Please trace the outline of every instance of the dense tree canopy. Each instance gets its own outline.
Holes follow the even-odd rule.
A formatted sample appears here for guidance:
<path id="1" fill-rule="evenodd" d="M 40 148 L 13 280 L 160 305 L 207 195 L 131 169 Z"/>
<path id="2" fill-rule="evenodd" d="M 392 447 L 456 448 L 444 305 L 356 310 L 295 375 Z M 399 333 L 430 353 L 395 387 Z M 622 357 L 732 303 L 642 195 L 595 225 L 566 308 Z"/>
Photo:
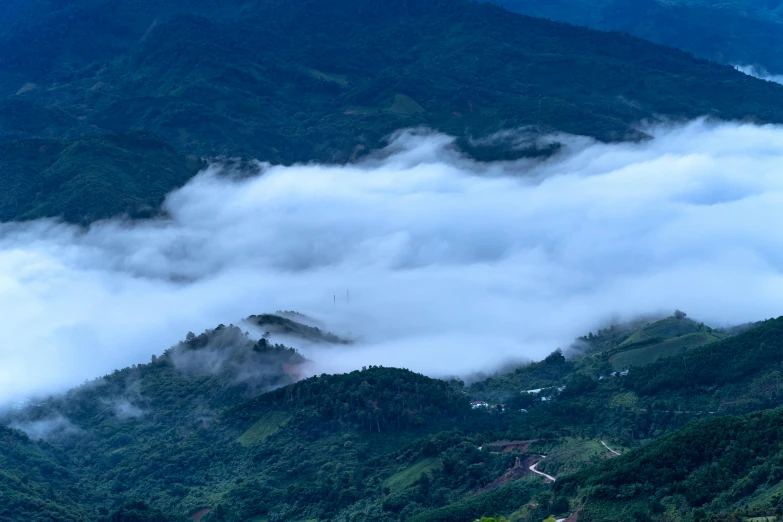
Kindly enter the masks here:
<path id="1" fill-rule="evenodd" d="M 424 1 L 328 0 L 239 2 L 115 0 L 32 0 L 28 2 L 4 2 L 0 42 L 0 141 L 20 141 L 3 152 L 13 168 L 2 190 L 8 201 L 0 201 L 0 219 L 60 216 L 79 222 L 124 212 L 144 212 L 160 203 L 161 194 L 182 184 L 193 166 L 176 156 L 162 157 L 157 146 L 89 140 L 85 136 L 144 132 L 154 134 L 184 155 L 250 157 L 273 162 L 350 161 L 384 144 L 384 138 L 400 128 L 423 126 L 457 136 L 461 148 L 483 160 L 551 153 L 553 145 L 539 150 L 532 140 L 503 139 L 479 140 L 502 130 L 525 128 L 534 134 L 556 130 L 610 140 L 641 138 L 638 122 L 660 118 L 682 120 L 706 115 L 723 119 L 783 122 L 783 87 L 751 78 L 728 67 L 618 33 L 607 33 L 521 16 L 491 5 L 460 0 Z"/>

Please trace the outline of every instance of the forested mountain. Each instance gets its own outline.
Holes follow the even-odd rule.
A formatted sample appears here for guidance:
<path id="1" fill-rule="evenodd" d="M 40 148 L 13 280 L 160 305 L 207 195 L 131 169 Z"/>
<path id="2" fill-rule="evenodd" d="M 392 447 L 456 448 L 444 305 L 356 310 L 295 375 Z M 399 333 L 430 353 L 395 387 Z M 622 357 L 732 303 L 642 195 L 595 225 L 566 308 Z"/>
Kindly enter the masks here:
<path id="1" fill-rule="evenodd" d="M 487 515 L 521 522 L 632 521 L 678 522 L 783 520 L 782 389 L 783 317 L 728 329 L 713 328 L 678 311 L 671 316 L 640 319 L 591 332 L 540 360 L 470 382 L 432 378 L 404 369 L 374 366 L 327 376 L 298 349 L 318 345 L 319 357 L 348 353 L 362 342 L 335 334 L 316 319 L 294 312 L 262 313 L 185 338 L 152 358 L 54 396 L 34 398 L 0 412 L 0 521 L 131 522 L 471 521 Z M 187 0 L 7 0 L 0 3 L 0 221 L 57 217 L 83 226 L 114 215 L 134 219 L 155 217 L 166 194 L 189 180 L 212 159 L 255 159 L 277 163 L 354 161 L 382 145 L 386 137 L 403 128 L 425 127 L 456 136 L 455 145 L 479 161 L 551 154 L 558 146 L 520 145 L 501 131 L 580 134 L 604 141 L 645 139 L 644 124 L 706 116 L 716 119 L 783 123 L 783 86 L 749 77 L 726 65 L 744 61 L 783 71 L 780 3 L 755 0 L 711 1 L 511 0 L 501 6 L 463 0 Z M 696 54 L 630 36 L 515 14 L 510 9 L 643 36 Z"/>
<path id="2" fill-rule="evenodd" d="M 706 520 L 713 514 L 729 517 L 776 512 L 777 506 L 780 410 L 769 410 L 743 417 L 732 413 L 758 411 L 781 404 L 776 367 L 764 361 L 781 360 L 783 318 L 767 321 L 740 332 L 717 331 L 682 316 L 615 326 L 580 338 L 566 357 L 558 350 L 544 360 L 474 384 L 433 379 L 406 370 L 373 367 L 345 374 L 304 378 L 309 363 L 295 349 L 273 342 L 277 334 L 313 343 L 314 327 L 295 321 L 297 314 L 251 316 L 247 324 L 276 326 L 255 342 L 237 326 L 223 326 L 185 339 L 150 362 L 121 370 L 57 396 L 38 400 L 3 415 L 2 445 L 3 515 L 10 520 L 145 520 L 280 521 L 295 520 L 470 521 L 485 514 L 506 515 L 513 520 L 534 522 L 579 511 L 578 520 Z M 628 373 L 614 371 L 611 360 L 623 353 L 631 364 Z M 704 333 L 716 338 L 694 345 L 689 339 Z M 529 467 L 558 478 L 553 486 Z M 324 343 L 343 343 L 318 328 Z M 665 389 L 655 388 L 662 378 L 672 381 Z M 744 353 L 746 358 L 727 358 L 726 353 Z"/>
<path id="3" fill-rule="evenodd" d="M 690 424 L 681 430 L 661 438 L 628 455 L 589 469 L 557 482 L 555 491 L 568 495 L 586 494 L 587 498 L 578 520 L 590 522 L 624 520 L 691 520 L 698 522 L 709 520 L 733 521 L 746 520 L 750 517 L 762 517 L 756 520 L 778 520 L 783 513 L 783 450 L 781 443 L 783 424 L 783 409 L 778 408 L 745 416 L 722 417 Z"/>
<path id="4" fill-rule="evenodd" d="M 458 0 L 327 1 L 323 0 L 255 2 L 62 0 L 4 3 L 0 42 L 0 140 L 44 139 L 95 146 L 91 166 L 109 178 L 118 164 L 100 142 L 87 141 L 83 136 L 143 132 L 154 134 L 185 156 L 245 156 L 274 162 L 347 161 L 377 147 L 385 136 L 401 128 L 423 126 L 461 137 L 460 146 L 482 159 L 514 157 L 536 151 L 516 150 L 509 144 L 470 141 L 503 130 L 531 126 L 538 132 L 561 131 L 611 140 L 640 138 L 639 121 L 663 118 L 679 120 L 702 116 L 772 122 L 783 122 L 783 87 L 759 81 L 718 64 L 696 59 L 685 53 L 617 33 L 605 33 L 517 15 L 494 6 Z M 111 192 L 119 199 L 93 206 L 92 200 L 105 201 L 106 183 L 87 175 L 70 177 L 73 191 L 90 197 L 61 197 L 46 183 L 39 192 L 46 204 L 32 203 L 28 195 L 6 214 L 14 219 L 50 215 L 81 221 L 129 209 L 126 201 L 150 169 L 172 166 L 153 157 L 145 168 L 125 170 Z M 48 157 L 38 159 L 26 151 L 40 149 L 38 142 L 23 142 L 9 151 L 9 160 L 34 178 L 48 179 Z M 158 189 L 169 190 L 181 184 L 180 176 L 162 176 L 148 194 L 138 194 L 145 204 L 159 201 Z M 14 176 L 7 187 L 11 194 L 24 191 Z"/>
<path id="5" fill-rule="evenodd" d="M 777 0 L 744 0 L 721 2 L 706 0 L 677 0 L 673 1 L 643 0 L 557 0 L 544 2 L 533 0 L 498 0 L 497 3 L 514 12 L 561 21 L 597 29 L 618 31 L 640 37 L 650 41 L 683 49 L 701 57 L 732 65 L 754 65 L 773 73 L 783 73 L 783 3 Z"/>
<path id="6" fill-rule="evenodd" d="M 325 520 L 366 505 L 395 519 L 408 517 L 409 490 L 425 471 L 436 469 L 434 455 L 451 455 L 455 462 L 442 479 L 445 489 L 432 498 L 415 496 L 421 504 L 437 506 L 457 499 L 503 472 L 513 458 L 479 454 L 475 442 L 466 435 L 483 426 L 489 414 L 471 410 L 458 382 L 437 381 L 405 370 L 372 368 L 343 375 L 314 377 L 263 395 L 264 391 L 296 381 L 306 361 L 293 349 L 263 339 L 253 343 L 237 326 L 222 327 L 192 336 L 148 363 L 121 370 L 60 395 L 6 413 L 4 422 L 24 432 L 38 444 L 7 428 L 7 440 L 20 442 L 3 471 L 19 486 L 8 490 L 10 520 L 139 520 L 128 513 L 135 511 L 169 513 L 163 517 L 207 516 L 204 520 L 245 520 L 259 515 L 272 520 L 290 520 L 298 513 Z M 66 496 L 71 486 L 80 493 L 50 507 L 49 493 Z M 487 466 L 468 474 L 465 454 Z M 35 467 L 34 482 L 24 478 L 27 465 Z M 39 516 L 43 506 L 56 515 Z M 460 425 L 466 433 L 448 431 Z"/>
<path id="7" fill-rule="evenodd" d="M 88 515 L 84 505 L 90 501 L 84 491 L 77 487 L 69 460 L 60 452 L 35 443 L 21 432 L 0 425 L 0 516 L 1 520 L 26 520 L 37 521 L 86 519 Z"/>
<path id="8" fill-rule="evenodd" d="M 306 360 L 293 349 L 265 340 L 251 341 L 239 327 L 222 325 L 198 335 L 189 334 L 186 339 L 149 363 L 127 368 L 78 387 L 63 395 L 35 401 L 25 408 L 7 412 L 5 423 L 25 432 L 33 439 L 50 442 L 69 470 L 82 470 L 69 477 L 83 495 L 82 511 L 71 516 L 59 515 L 55 520 L 79 520 L 98 519 L 128 502 L 141 499 L 167 510 L 186 502 L 188 487 L 194 484 L 220 482 L 227 480 L 227 461 L 211 464 L 211 447 L 225 443 L 227 435 L 220 425 L 221 412 L 228 406 L 238 404 L 271 389 L 294 382 Z M 21 504 L 15 514 L 20 520 L 37 512 L 35 504 Z"/>
<path id="9" fill-rule="evenodd" d="M 0 220 L 7 221 L 33 219 L 42 217 L 59 216 L 70 222 L 85 223 L 122 214 L 134 218 L 147 217 L 157 214 L 164 197 L 172 188 L 183 184 L 200 170 L 206 164 L 195 157 L 186 157 L 154 135 L 132 134 L 92 136 L 70 141 L 62 141 L 47 139 L 32 139 L 0 143 Z"/>

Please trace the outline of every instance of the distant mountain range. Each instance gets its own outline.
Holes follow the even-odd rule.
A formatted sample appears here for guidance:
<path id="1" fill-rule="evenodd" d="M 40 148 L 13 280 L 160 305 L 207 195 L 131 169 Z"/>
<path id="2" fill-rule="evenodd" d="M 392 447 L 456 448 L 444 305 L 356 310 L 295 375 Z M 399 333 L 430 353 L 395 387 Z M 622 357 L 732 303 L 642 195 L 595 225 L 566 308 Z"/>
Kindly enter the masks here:
<path id="1" fill-rule="evenodd" d="M 654 42 L 679 48 L 690 52 L 697 56 L 731 65 L 753 65 L 772 73 L 783 73 L 783 3 L 777 0 L 739 0 L 720 2 L 705 0 L 676 0 L 672 1 L 650 0 L 555 0 L 547 1 L 525 0 L 498 0 L 497 3 L 512 11 L 532 16 L 542 17 L 597 29 L 623 32 Z"/>

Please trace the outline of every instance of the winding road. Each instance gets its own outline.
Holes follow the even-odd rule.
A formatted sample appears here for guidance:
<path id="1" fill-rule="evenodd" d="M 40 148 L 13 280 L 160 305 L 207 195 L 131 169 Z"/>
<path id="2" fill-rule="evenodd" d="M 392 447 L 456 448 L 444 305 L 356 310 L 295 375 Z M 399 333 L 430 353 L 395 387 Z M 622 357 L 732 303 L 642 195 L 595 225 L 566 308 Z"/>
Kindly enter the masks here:
<path id="1" fill-rule="evenodd" d="M 601 444 L 609 451 L 615 455 L 619 456 L 622 455 L 618 452 L 609 447 L 604 441 L 601 441 Z"/>
<path id="2" fill-rule="evenodd" d="M 556 478 L 552 476 L 542 472 L 538 471 L 536 468 L 539 462 L 537 462 L 529 467 L 529 470 L 536 474 L 540 475 L 544 477 L 552 482 L 556 482 Z"/>

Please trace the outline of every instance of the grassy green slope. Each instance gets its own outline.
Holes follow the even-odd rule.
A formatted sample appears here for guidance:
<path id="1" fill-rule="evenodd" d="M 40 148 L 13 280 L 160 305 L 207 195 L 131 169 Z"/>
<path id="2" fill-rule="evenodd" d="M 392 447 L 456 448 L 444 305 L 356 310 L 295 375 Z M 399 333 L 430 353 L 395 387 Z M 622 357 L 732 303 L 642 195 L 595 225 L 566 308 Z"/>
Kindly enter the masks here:
<path id="1" fill-rule="evenodd" d="M 639 348 L 623 350 L 610 357 L 609 361 L 615 371 L 620 371 L 633 366 L 644 366 L 652 363 L 661 358 L 673 357 L 689 349 L 706 345 L 723 339 L 725 336 L 719 333 L 707 332 L 695 332 L 643 346 Z"/>
<path id="2" fill-rule="evenodd" d="M 640 329 L 631 335 L 618 346 L 622 347 L 655 339 L 666 340 L 698 332 L 704 328 L 702 324 L 701 328 L 698 323 L 690 319 L 673 317 L 656 321 Z"/>
<path id="3" fill-rule="evenodd" d="M 630 376 L 631 387 L 641 393 L 653 393 L 659 390 L 686 390 L 697 391 L 712 386 L 726 386 L 762 376 L 779 373 L 781 356 L 783 358 L 783 318 L 768 320 L 747 331 L 719 342 L 690 350 L 683 358 L 666 358 L 645 367 L 632 369 Z"/>

